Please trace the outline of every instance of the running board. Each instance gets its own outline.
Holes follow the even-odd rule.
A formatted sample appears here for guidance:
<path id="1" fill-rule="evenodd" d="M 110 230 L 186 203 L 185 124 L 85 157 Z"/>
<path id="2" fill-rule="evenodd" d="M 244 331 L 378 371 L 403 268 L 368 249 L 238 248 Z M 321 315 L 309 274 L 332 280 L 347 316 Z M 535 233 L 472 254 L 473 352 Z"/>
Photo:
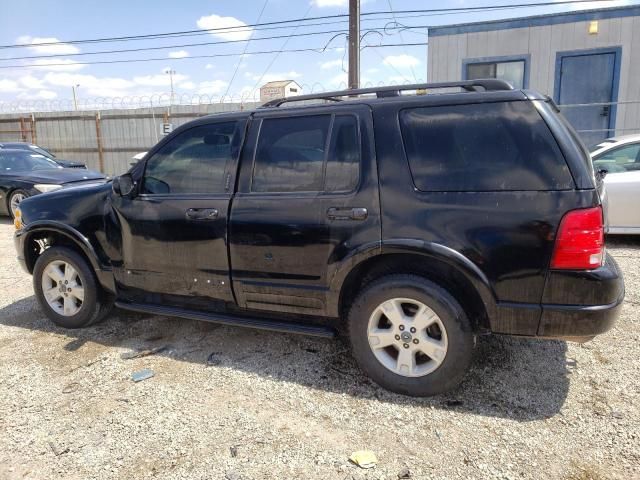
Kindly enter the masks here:
<path id="1" fill-rule="evenodd" d="M 144 313 L 177 317 L 188 319 L 215 323 L 232 326 L 245 327 L 279 332 L 299 334 L 327 338 L 331 338 L 335 337 L 335 331 L 327 327 L 273 320 L 262 319 L 258 318 L 215 313 L 207 313 L 177 308 L 146 304 L 122 302 L 116 302 L 115 306 L 122 309 Z"/>

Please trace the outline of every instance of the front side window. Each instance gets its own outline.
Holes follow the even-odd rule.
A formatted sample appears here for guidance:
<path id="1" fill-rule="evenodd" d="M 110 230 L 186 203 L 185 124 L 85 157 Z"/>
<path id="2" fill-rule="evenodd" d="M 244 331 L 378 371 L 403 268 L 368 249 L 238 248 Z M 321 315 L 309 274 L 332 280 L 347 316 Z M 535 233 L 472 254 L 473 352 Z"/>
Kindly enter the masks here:
<path id="1" fill-rule="evenodd" d="M 640 143 L 615 148 L 598 157 L 594 162 L 594 167 L 598 170 L 603 169 L 610 173 L 623 173 L 623 172 L 640 170 Z"/>
<path id="2" fill-rule="evenodd" d="M 232 151 L 234 136 L 237 135 L 236 122 L 223 123 L 198 126 L 185 131 L 175 137 L 165 145 L 148 160 L 142 184 L 142 193 L 149 194 L 198 194 L 221 193 L 225 192 L 225 176 L 228 165 L 235 155 Z"/>
<path id="3" fill-rule="evenodd" d="M 415 186 L 422 191 L 537 191 L 570 189 L 574 187 L 573 180 L 564 158 L 549 129 L 530 102 L 517 101 L 447 106 L 422 107 L 403 110 L 400 115 L 401 128 L 408 160 Z"/>
<path id="4" fill-rule="evenodd" d="M 514 88 L 519 89 L 524 88 L 525 64 L 525 60 L 516 60 L 518 61 L 494 62 L 470 63 L 466 64 L 466 78 L 470 80 L 477 79 L 494 78 L 507 81 L 512 84 Z"/>
<path id="5" fill-rule="evenodd" d="M 315 115 L 303 117 L 273 118 L 262 120 L 255 155 L 251 192 L 267 192 L 288 193 L 295 192 L 346 191 L 354 188 L 358 181 L 360 158 L 360 143 L 356 117 L 352 115 Z"/>

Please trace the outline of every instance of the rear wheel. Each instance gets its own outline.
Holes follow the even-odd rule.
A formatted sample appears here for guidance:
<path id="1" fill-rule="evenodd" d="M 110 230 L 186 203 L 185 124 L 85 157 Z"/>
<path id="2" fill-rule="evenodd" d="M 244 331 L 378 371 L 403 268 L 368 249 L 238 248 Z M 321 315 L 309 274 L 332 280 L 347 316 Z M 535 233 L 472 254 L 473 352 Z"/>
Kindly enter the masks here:
<path id="1" fill-rule="evenodd" d="M 110 310 L 113 302 L 99 286 L 91 269 L 84 258 L 73 250 L 63 247 L 51 247 L 44 251 L 36 262 L 33 273 L 34 289 L 41 308 L 50 320 L 59 326 L 67 328 L 78 328 L 88 326 L 101 320 Z"/>
<path id="2" fill-rule="evenodd" d="M 15 213 L 21 202 L 25 199 L 29 197 L 29 194 L 23 190 L 19 189 L 12 192 L 9 197 L 8 201 L 9 211 L 11 218 L 15 218 Z"/>
<path id="3" fill-rule="evenodd" d="M 465 313 L 456 300 L 444 289 L 422 277 L 410 275 L 391 275 L 375 282 L 358 295 L 349 313 L 349 336 L 355 358 L 364 372 L 377 383 L 394 392 L 414 396 L 428 396 L 444 392 L 456 386 L 462 379 L 471 361 L 474 344 L 474 336 Z"/>

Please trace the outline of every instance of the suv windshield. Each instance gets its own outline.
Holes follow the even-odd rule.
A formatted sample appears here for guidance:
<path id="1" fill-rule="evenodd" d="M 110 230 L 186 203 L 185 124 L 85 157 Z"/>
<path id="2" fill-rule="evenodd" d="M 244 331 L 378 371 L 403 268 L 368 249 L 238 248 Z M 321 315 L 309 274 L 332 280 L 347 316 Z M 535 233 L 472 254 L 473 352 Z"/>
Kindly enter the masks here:
<path id="1" fill-rule="evenodd" d="M 52 160 L 42 155 L 34 153 L 16 151 L 12 152 L 8 152 L 0 152 L 0 172 L 8 172 L 31 171 L 49 169 L 57 169 L 62 167 Z"/>

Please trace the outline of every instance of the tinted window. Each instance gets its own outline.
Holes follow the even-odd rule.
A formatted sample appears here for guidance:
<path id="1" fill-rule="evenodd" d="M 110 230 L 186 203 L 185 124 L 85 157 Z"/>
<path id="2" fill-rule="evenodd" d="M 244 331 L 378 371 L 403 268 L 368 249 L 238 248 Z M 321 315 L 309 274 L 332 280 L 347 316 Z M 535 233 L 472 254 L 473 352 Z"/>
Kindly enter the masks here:
<path id="1" fill-rule="evenodd" d="M 431 107 L 403 110 L 400 116 L 402 132 L 406 151 L 415 185 L 420 191 L 486 191 L 572 189 L 573 181 L 563 156 L 549 130 L 533 106 L 528 102 L 504 102 L 453 106 Z"/>
<path id="2" fill-rule="evenodd" d="M 472 79 L 495 78 L 505 80 L 511 83 L 517 89 L 524 88 L 524 77 L 525 63 L 523 59 L 519 61 L 497 62 L 473 63 L 467 64 L 467 78 Z"/>
<path id="3" fill-rule="evenodd" d="M 326 168 L 326 173 L 325 190 L 330 192 L 343 191 L 350 191 L 354 189 L 358 183 L 360 159 L 360 143 L 358 130 L 357 117 L 350 115 L 337 115 L 334 119 L 332 130 L 332 136 Z"/>
<path id="4" fill-rule="evenodd" d="M 609 173 L 618 173 L 630 171 L 640 170 L 640 143 L 615 148 L 601 155 L 593 162 L 596 169 L 605 169 Z"/>
<path id="5" fill-rule="evenodd" d="M 176 136 L 151 157 L 147 163 L 143 184 L 143 193 L 154 194 L 187 194 L 220 193 L 224 192 L 225 176 L 228 162 L 232 159 L 232 148 L 234 137 L 236 133 L 236 122 L 229 122 L 220 124 L 199 126 L 188 130 Z"/>
<path id="6" fill-rule="evenodd" d="M 323 187 L 323 170 L 328 132 L 331 119 L 331 115 L 315 115 L 317 116 L 264 119 L 261 126 L 255 157 L 252 185 L 252 192 L 301 192 L 320 191 Z"/>

